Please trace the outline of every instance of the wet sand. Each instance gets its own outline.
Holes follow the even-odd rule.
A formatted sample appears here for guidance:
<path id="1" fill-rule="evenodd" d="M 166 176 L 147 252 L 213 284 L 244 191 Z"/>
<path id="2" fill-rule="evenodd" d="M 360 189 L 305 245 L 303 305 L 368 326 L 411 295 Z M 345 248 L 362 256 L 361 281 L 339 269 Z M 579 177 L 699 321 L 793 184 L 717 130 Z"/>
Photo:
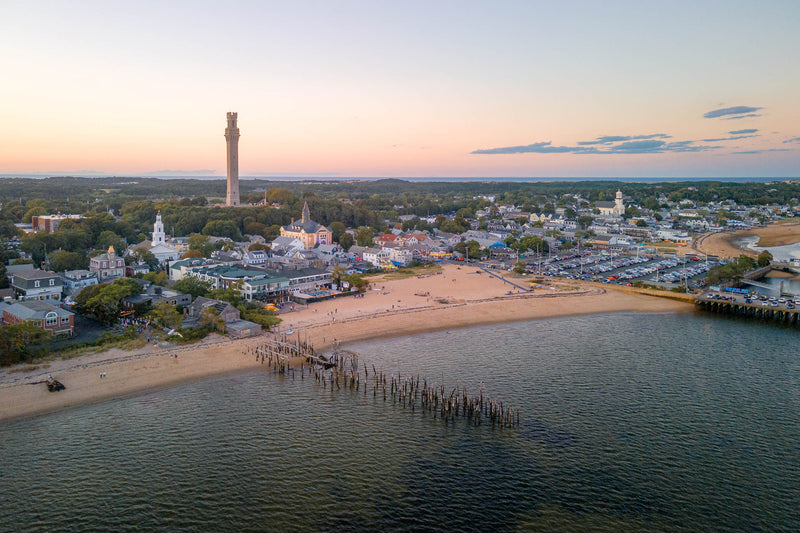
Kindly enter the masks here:
<path id="1" fill-rule="evenodd" d="M 485 273 L 477 273 L 477 269 L 448 265 L 438 274 L 392 281 L 373 278 L 373 287 L 361 298 L 348 297 L 317 303 L 282 316 L 283 322 L 277 334 L 283 334 L 290 330 L 319 349 L 331 348 L 336 340 L 342 344 L 358 340 L 391 337 L 484 324 L 573 315 L 612 312 L 685 312 L 694 309 L 689 303 L 613 290 L 575 281 L 553 281 L 533 292 L 525 292 Z M 214 334 L 201 343 L 179 348 L 155 348 L 149 345 L 139 350 L 127 352 L 116 350 L 78 358 L 50 362 L 50 368 L 10 373 L 5 369 L 0 376 L 0 421 L 58 410 L 73 406 L 127 396 L 225 373 L 249 371 L 263 368 L 248 350 L 277 333 L 268 333 L 260 337 L 234 341 Z M 68 389 L 50 394 L 43 383 L 49 373 L 62 382 Z M 530 281 L 516 279 L 525 288 Z"/>
<path id="2" fill-rule="evenodd" d="M 691 249 L 684 250 L 687 254 L 696 251 L 726 258 L 735 258 L 743 254 L 754 257 L 758 255 L 758 252 L 741 247 L 736 243 L 743 238 L 750 236 L 759 236 L 757 246 L 762 247 L 782 246 L 800 242 L 800 223 L 792 222 L 770 224 L 766 227 L 753 230 L 745 230 L 733 232 L 725 232 L 713 234 L 704 234 L 698 237 L 692 244 Z"/>

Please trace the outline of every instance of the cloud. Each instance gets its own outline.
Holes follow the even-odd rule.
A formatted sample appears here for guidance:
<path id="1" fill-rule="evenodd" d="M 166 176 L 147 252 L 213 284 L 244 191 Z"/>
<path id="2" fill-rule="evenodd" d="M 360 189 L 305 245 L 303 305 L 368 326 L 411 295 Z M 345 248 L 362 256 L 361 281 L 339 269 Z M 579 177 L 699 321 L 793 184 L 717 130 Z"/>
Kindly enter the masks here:
<path id="1" fill-rule="evenodd" d="M 732 116 L 721 119 L 724 120 L 735 120 L 747 118 L 753 118 L 763 116 L 760 114 L 745 114 L 747 115 Z"/>
<path id="2" fill-rule="evenodd" d="M 705 118 L 717 118 L 729 115 L 738 115 L 751 114 L 763 108 L 759 107 L 738 106 L 718 109 L 707 112 L 702 116 Z M 744 117 L 735 117 L 739 119 Z"/>
<path id="3" fill-rule="evenodd" d="M 755 133 L 759 130 L 757 129 L 744 129 L 740 130 L 736 130 L 727 132 L 732 135 L 736 135 L 749 134 Z"/>
<path id="4" fill-rule="evenodd" d="M 664 146 L 666 145 L 665 141 L 659 140 L 639 140 L 626 142 L 610 147 L 609 150 L 615 153 L 653 153 L 662 151 Z"/>
<path id="5" fill-rule="evenodd" d="M 580 145 L 604 145 L 618 142 L 638 140 L 655 139 L 661 139 L 672 138 L 668 135 L 659 133 L 660 134 L 655 134 L 631 136 L 601 136 L 592 141 L 581 141 L 576 144 Z"/>
<path id="6" fill-rule="evenodd" d="M 800 137 L 795 137 L 797 138 L 790 139 L 783 141 L 784 144 L 788 143 L 792 143 L 799 142 L 800 144 Z"/>
<path id="7" fill-rule="evenodd" d="M 756 150 L 740 151 L 730 152 L 733 154 L 758 154 L 768 152 L 779 152 L 792 151 L 789 149 L 765 149 L 761 150 Z"/>
<path id="8" fill-rule="evenodd" d="M 702 139 L 702 142 L 718 142 L 725 141 L 736 140 L 755 137 L 759 137 L 761 135 L 739 135 L 723 138 L 718 138 Z M 744 131 L 757 131 L 755 130 L 741 130 Z"/>
<path id="9" fill-rule="evenodd" d="M 590 152 L 592 149 L 578 147 L 556 146 L 552 146 L 550 141 L 546 142 L 539 142 L 528 145 L 520 146 L 515 146 L 475 150 L 470 154 L 508 154 L 531 153 L 565 153 Z"/>
<path id="10" fill-rule="evenodd" d="M 624 142 L 599 149 L 595 147 L 575 146 L 552 146 L 550 142 L 540 142 L 522 146 L 515 146 L 475 150 L 470 154 L 509 154 L 532 153 L 564 153 L 587 154 L 646 154 L 670 152 L 698 152 L 718 149 L 718 146 L 696 145 L 694 141 L 679 141 L 668 143 L 662 140 L 654 139 L 644 139 Z M 670 137 L 663 134 L 657 136 Z"/>

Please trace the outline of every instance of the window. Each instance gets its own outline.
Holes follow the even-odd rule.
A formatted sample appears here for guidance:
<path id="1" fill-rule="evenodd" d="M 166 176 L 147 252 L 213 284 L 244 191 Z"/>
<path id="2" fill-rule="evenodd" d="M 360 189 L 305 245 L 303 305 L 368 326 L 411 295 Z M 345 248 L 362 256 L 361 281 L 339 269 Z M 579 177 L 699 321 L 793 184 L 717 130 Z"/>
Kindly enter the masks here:
<path id="1" fill-rule="evenodd" d="M 40 287 L 40 280 L 39 282 L 38 280 L 34 282 L 34 285 L 36 288 Z"/>
<path id="2" fill-rule="evenodd" d="M 56 285 L 55 284 L 55 280 L 54 279 L 50 279 L 49 281 L 49 285 L 52 286 Z"/>
<path id="3" fill-rule="evenodd" d="M 57 325 L 58 317 L 57 319 L 57 314 L 54 312 L 50 312 L 46 314 L 45 319 L 45 324 L 48 326 L 53 326 Z"/>

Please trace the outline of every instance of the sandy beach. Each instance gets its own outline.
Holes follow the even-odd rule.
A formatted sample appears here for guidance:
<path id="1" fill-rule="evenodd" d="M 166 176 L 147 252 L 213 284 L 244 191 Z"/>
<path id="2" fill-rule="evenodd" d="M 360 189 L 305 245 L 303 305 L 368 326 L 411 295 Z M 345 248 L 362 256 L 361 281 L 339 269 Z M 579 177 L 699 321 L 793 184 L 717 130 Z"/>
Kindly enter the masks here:
<path id="1" fill-rule="evenodd" d="M 313 344 L 318 349 L 330 349 L 336 341 L 342 344 L 358 340 L 384 338 L 485 324 L 582 314 L 613 312 L 685 312 L 694 309 L 690 303 L 614 290 L 593 284 L 557 280 L 547 281 L 543 288 L 525 292 L 474 268 L 447 265 L 439 273 L 396 280 L 372 279 L 372 288 L 362 297 L 349 297 L 322 302 L 282 315 L 283 321 L 277 335 L 290 331 Z M 214 334 L 201 343 L 177 348 L 147 346 L 139 350 L 127 352 L 116 350 L 73 359 L 51 361 L 49 367 L 31 371 L 13 371 L 18 369 L 4 369 L 0 375 L 0 421 L 39 414 L 88 403 L 126 396 L 225 373 L 255 370 L 262 367 L 248 350 L 277 333 L 267 333 L 261 337 L 235 341 Z M 43 382 L 49 374 L 64 383 L 67 390 L 55 393 L 48 392 Z M 510 278 L 527 288 L 529 281 Z"/>
<path id="2" fill-rule="evenodd" d="M 691 248 L 684 250 L 686 253 L 699 252 L 726 258 L 735 258 L 743 254 L 755 257 L 757 252 L 741 247 L 735 243 L 744 237 L 753 236 L 759 236 L 757 246 L 762 247 L 782 246 L 800 242 L 800 223 L 792 222 L 783 222 L 769 225 L 765 227 L 752 230 L 745 230 L 733 232 L 711 233 L 700 235 L 692 244 Z"/>

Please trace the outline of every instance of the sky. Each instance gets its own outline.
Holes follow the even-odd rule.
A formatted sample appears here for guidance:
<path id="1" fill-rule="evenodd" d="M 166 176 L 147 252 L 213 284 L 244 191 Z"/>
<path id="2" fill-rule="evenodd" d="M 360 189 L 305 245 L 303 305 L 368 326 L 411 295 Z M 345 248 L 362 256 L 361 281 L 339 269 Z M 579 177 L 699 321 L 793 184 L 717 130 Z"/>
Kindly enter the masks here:
<path id="1" fill-rule="evenodd" d="M 800 177 L 800 4 L 797 0 L 753 1 L 448 1 L 217 1 L 0 1 L 0 174 L 109 175 L 225 175 L 225 112 L 239 112 L 241 176 L 402 177 Z"/>

